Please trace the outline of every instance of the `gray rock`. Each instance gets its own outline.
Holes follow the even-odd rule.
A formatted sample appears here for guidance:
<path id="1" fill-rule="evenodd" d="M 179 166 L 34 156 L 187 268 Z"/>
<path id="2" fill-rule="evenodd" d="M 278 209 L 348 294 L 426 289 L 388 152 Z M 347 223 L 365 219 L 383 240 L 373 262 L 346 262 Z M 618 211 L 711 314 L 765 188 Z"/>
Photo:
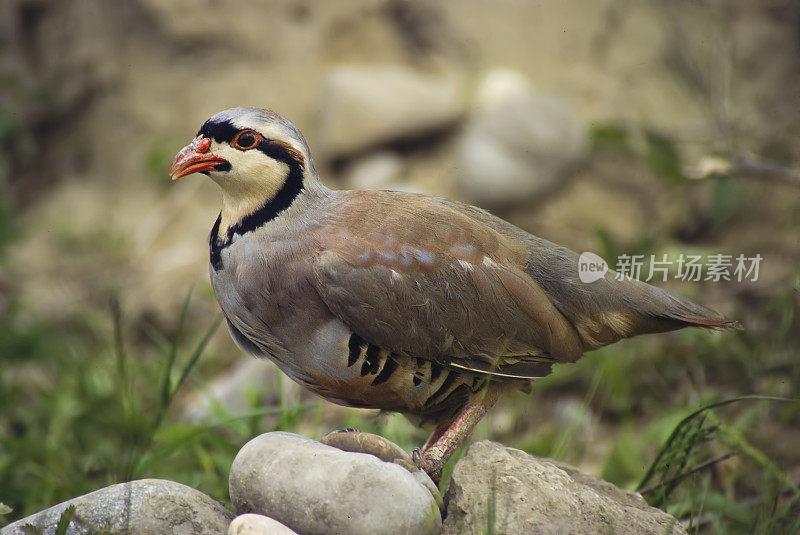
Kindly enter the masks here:
<path id="1" fill-rule="evenodd" d="M 1 535 L 21 535 L 25 524 L 31 524 L 47 535 L 53 534 L 64 510 L 71 505 L 76 505 L 76 516 L 67 530 L 67 534 L 87 533 L 105 529 L 114 533 L 133 533 L 145 535 L 162 535 L 166 533 L 183 534 L 224 534 L 234 515 L 219 502 L 197 490 L 176 482 L 156 479 L 145 479 L 124 483 L 116 484 L 67 501 L 18 521 L 0 530 Z"/>
<path id="2" fill-rule="evenodd" d="M 232 502 L 239 513 L 258 513 L 274 518 L 303 535 L 335 533 L 364 534 L 407 534 L 440 533 L 441 517 L 436 502 L 427 489 L 404 468 L 394 463 L 384 462 L 369 454 L 346 452 L 291 433 L 273 432 L 260 435 L 249 442 L 239 451 L 231 467 L 229 487 Z"/>
<path id="3" fill-rule="evenodd" d="M 297 533 L 278 521 L 269 517 L 257 514 L 248 513 L 235 518 L 228 528 L 228 535 L 297 535 Z"/>
<path id="4" fill-rule="evenodd" d="M 455 466 L 446 498 L 447 512 L 443 534 L 486 533 L 490 503 L 494 503 L 494 532 L 514 534 L 585 534 L 646 535 L 685 534 L 683 528 L 673 517 L 658 509 L 648 506 L 641 496 L 580 472 L 569 465 L 548 459 L 537 458 L 518 450 L 487 441 L 481 441 L 473 444 Z"/>
<path id="5" fill-rule="evenodd" d="M 445 126 L 459 118 L 461 106 L 459 85 L 446 79 L 420 74 L 412 70 L 392 66 L 370 67 L 347 66 L 334 69 L 327 77 L 320 102 L 320 120 L 318 138 L 321 156 L 325 158 L 333 158 L 350 155 L 379 144 L 426 133 Z"/>
<path id="6" fill-rule="evenodd" d="M 496 207 L 529 201 L 554 190 L 588 152 L 588 134 L 584 123 L 559 99 L 539 95 L 518 85 L 507 87 L 508 83 L 495 83 L 490 76 L 480 93 L 482 101 L 473 117 L 468 122 L 458 147 L 458 184 L 470 202 L 489 207 Z"/>
<path id="7" fill-rule="evenodd" d="M 276 366 L 265 359 L 242 358 L 234 366 L 215 377 L 201 390 L 193 390 L 181 403 L 181 418 L 196 423 L 213 421 L 219 418 L 221 414 L 234 414 L 248 411 L 253 406 L 253 394 L 259 397 L 260 403 L 264 405 L 278 404 L 281 397 L 288 403 L 299 403 L 300 386 L 293 381 L 279 379 L 280 372 Z"/>
<path id="8" fill-rule="evenodd" d="M 343 172 L 345 182 L 350 189 L 390 189 L 397 190 L 398 186 L 402 186 L 402 182 L 398 180 L 403 170 L 403 161 L 398 155 L 385 151 L 381 151 L 366 155 L 350 163 Z"/>
<path id="9" fill-rule="evenodd" d="M 442 498 L 436 485 L 427 473 L 419 468 L 408 453 L 397 445 L 380 435 L 354 430 L 340 430 L 329 433 L 321 439 L 322 443 L 344 451 L 370 454 L 385 462 L 392 462 L 401 466 L 410 472 L 413 477 L 430 492 L 441 512 L 445 511 Z"/>

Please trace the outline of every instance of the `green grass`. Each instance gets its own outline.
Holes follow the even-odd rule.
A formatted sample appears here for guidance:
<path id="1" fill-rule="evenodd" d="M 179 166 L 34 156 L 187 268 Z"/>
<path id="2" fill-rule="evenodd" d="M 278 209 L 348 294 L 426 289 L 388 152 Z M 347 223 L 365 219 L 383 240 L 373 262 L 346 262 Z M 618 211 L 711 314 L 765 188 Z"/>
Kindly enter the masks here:
<path id="1" fill-rule="evenodd" d="M 244 415 L 231 416 L 213 424 L 195 425 L 170 420 L 169 410 L 179 389 L 189 378 L 219 322 L 219 317 L 194 336 L 184 335 L 185 313 L 181 318 L 173 342 L 161 348 L 154 342 L 148 349 L 134 355 L 124 343 L 120 308 L 112 305 L 110 332 L 98 333 L 95 325 L 50 326 L 22 324 L 12 308 L 0 323 L 1 347 L 12 350 L 13 359 L 7 360 L 0 384 L 0 405 L 4 407 L 0 419 L 0 475 L 2 500 L 13 510 L 8 519 L 23 517 L 40 509 L 109 484 L 144 477 L 166 477 L 193 485 L 221 498 L 226 496 L 228 464 L 250 430 L 240 424 Z M 280 409 L 260 408 L 245 416 L 253 417 Z"/>

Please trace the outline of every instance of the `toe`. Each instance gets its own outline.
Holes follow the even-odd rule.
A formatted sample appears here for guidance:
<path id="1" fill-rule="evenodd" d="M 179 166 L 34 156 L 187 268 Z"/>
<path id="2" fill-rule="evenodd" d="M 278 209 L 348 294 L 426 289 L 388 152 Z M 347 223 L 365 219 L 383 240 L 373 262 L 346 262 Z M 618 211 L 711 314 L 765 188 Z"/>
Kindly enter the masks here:
<path id="1" fill-rule="evenodd" d="M 413 464 L 412 458 L 401 448 L 392 442 L 378 435 L 352 430 L 345 432 L 332 432 L 322 438 L 321 442 L 345 451 L 370 454 L 386 462 L 395 462 L 400 459 L 403 463 Z"/>

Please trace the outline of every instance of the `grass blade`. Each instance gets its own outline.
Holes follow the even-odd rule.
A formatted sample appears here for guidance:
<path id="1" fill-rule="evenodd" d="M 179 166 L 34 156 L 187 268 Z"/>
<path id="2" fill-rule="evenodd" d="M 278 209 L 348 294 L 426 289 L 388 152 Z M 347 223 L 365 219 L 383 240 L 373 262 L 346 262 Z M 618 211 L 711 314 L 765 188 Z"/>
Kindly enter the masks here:
<path id="1" fill-rule="evenodd" d="M 184 330 L 190 302 L 193 290 L 193 286 L 188 291 L 182 307 L 175 335 L 170 345 L 165 365 L 161 383 L 161 398 L 162 406 L 169 405 L 170 399 L 172 392 L 171 377 L 172 371 L 177 355 L 180 340 Z"/>
<path id="2" fill-rule="evenodd" d="M 221 324 L 224 317 L 220 314 L 209 328 L 192 353 L 188 361 L 182 371 L 179 379 L 174 388 L 171 392 L 169 398 L 170 404 L 175 394 L 180 388 L 187 378 L 189 374 L 194 367 L 213 336 Z"/>
<path id="3" fill-rule="evenodd" d="M 719 401 L 706 405 L 694 411 L 680 421 L 665 442 L 646 472 L 636 490 L 641 493 L 645 488 L 654 493 L 650 500 L 651 505 L 659 506 L 663 504 L 669 495 L 686 475 L 697 472 L 694 467 L 684 472 L 691 453 L 697 445 L 711 439 L 719 426 L 715 420 L 710 425 L 706 425 L 706 415 L 707 411 L 737 402 L 749 400 L 784 401 L 798 401 L 790 398 L 755 395 L 747 395 Z M 661 473 L 658 483 L 651 483 L 657 477 L 657 473 Z"/>

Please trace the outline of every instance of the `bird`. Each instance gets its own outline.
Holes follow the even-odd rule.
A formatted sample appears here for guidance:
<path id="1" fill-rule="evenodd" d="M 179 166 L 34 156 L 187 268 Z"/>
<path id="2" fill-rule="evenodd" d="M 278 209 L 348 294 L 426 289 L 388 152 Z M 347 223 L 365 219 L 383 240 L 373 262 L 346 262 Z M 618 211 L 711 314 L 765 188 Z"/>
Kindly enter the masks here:
<path id="1" fill-rule="evenodd" d="M 592 282 L 580 281 L 577 253 L 536 236 L 478 207 L 434 196 L 409 192 L 330 189 L 321 182 L 304 136 L 294 124 L 273 111 L 252 106 L 223 110 L 205 121 L 194 139 L 177 154 L 168 172 L 173 180 L 196 173 L 204 174 L 221 187 L 222 207 L 208 238 L 210 282 L 232 337 L 244 351 L 273 361 L 287 376 L 317 395 L 341 405 L 402 413 L 417 423 L 435 426 L 429 438 L 412 456 L 416 465 L 437 481 L 446 462 L 502 394 L 518 389 L 530 392 L 532 379 L 549 375 L 554 364 L 574 362 L 587 352 L 636 335 L 696 327 L 714 330 L 740 327 L 739 323 L 700 304 L 629 277 L 622 277 L 611 270 Z"/>

